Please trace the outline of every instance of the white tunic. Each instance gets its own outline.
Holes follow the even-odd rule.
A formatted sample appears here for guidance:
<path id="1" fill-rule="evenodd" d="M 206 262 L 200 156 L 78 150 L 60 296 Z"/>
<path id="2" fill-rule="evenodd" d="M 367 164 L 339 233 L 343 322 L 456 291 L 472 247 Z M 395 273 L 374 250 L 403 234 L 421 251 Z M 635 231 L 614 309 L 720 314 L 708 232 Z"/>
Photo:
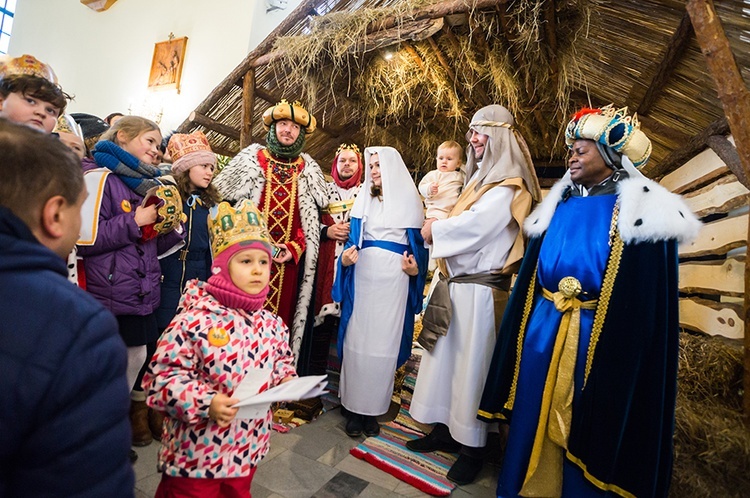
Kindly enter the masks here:
<path id="1" fill-rule="evenodd" d="M 355 413 L 377 416 L 387 412 L 392 395 L 395 371 L 403 329 L 409 286 L 409 277 L 401 268 L 402 255 L 376 247 L 369 247 L 359 251 L 359 258 L 354 267 L 355 295 L 352 315 L 348 324 L 343 346 L 343 356 L 340 385 L 340 393 L 343 406 Z M 362 229 L 364 240 L 385 240 L 402 244 L 409 242 L 404 228 L 389 229 L 384 227 L 383 203 L 375 200 L 370 204 L 369 216 Z"/>
<path id="2" fill-rule="evenodd" d="M 448 425 L 453 438 L 467 446 L 480 447 L 486 444 L 487 425 L 476 418 L 478 408 L 496 341 L 496 333 L 492 289 L 478 284 L 450 284 L 449 288 L 453 310 L 452 319 L 446 336 L 439 338 L 433 350 L 423 354 L 410 411 L 414 418 L 423 423 L 442 423 Z M 454 217 L 434 222 L 432 226 L 433 244 L 433 258 L 445 258 L 451 276 L 490 272 L 502 269 L 520 227 L 512 220 L 510 208 L 515 190 L 508 187 L 495 187 L 486 192 L 470 209 Z"/>

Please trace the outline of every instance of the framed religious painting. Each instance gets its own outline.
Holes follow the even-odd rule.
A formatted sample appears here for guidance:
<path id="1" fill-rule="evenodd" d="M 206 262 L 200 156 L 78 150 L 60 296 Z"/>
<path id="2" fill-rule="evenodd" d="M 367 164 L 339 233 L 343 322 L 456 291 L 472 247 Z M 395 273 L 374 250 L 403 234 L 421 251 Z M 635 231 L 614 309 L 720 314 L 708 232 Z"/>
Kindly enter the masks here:
<path id="1" fill-rule="evenodd" d="M 148 88 L 157 90 L 168 89 L 176 89 L 178 94 L 180 90 L 180 82 L 188 38 L 187 37 L 175 38 L 171 35 L 168 41 L 155 43 L 153 56 L 148 83 Z"/>

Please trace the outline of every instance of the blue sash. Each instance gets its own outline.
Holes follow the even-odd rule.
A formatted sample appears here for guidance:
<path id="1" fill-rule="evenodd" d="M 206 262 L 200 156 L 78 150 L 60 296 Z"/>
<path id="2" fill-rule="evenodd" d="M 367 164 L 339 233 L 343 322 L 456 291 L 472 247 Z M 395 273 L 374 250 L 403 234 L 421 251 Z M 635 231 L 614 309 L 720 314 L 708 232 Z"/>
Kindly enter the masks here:
<path id="1" fill-rule="evenodd" d="M 402 244 L 390 241 L 378 240 L 365 240 L 362 244 L 362 249 L 370 247 L 376 247 L 402 255 L 404 252 L 411 253 L 410 248 L 407 244 Z"/>

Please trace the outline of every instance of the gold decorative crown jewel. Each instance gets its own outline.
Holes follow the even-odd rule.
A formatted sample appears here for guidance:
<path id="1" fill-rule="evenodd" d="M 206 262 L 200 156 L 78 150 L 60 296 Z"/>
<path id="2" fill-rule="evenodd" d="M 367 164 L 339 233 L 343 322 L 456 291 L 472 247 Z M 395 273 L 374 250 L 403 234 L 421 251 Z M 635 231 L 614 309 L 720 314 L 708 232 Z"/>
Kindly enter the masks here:
<path id="1" fill-rule="evenodd" d="M 30 54 L 25 54 L 19 57 L 6 59 L 0 63 L 0 78 L 15 74 L 20 75 L 25 74 L 40 77 L 45 79 L 56 85 L 59 83 L 56 75 L 51 66 L 40 61 Z"/>
<path id="2" fill-rule="evenodd" d="M 237 243 L 261 242 L 271 248 L 271 243 L 267 225 L 265 220 L 252 201 L 244 199 L 234 207 L 225 201 L 209 209 L 208 224 L 212 252 L 214 259 L 225 250 Z"/>
<path id="3" fill-rule="evenodd" d="M 174 185 L 160 185 L 149 189 L 142 202 L 143 207 L 153 204 L 157 204 L 157 220 L 153 225 L 153 230 L 157 233 L 162 234 L 167 233 L 177 228 L 180 222 L 185 222 L 187 218 L 182 209 L 182 200 L 178 190 Z"/>
<path id="4" fill-rule="evenodd" d="M 361 157 L 361 153 L 360 150 L 356 144 L 352 143 L 353 144 L 348 144 L 342 143 L 338 148 L 334 156 L 338 156 L 342 151 L 346 150 L 350 150 L 354 152 L 359 156 Z"/>
<path id="5" fill-rule="evenodd" d="M 265 128 L 270 129 L 271 124 L 279 120 L 288 119 L 296 123 L 304 128 L 306 134 L 312 134 L 316 127 L 316 118 L 298 101 L 290 103 L 285 99 L 283 99 L 273 106 L 269 107 L 264 113 L 262 117 Z"/>
<path id="6" fill-rule="evenodd" d="M 635 167 L 640 167 L 648 161 L 652 150 L 652 145 L 645 133 L 640 130 L 640 124 L 636 114 L 629 116 L 627 107 L 617 109 L 611 104 L 600 108 L 585 108 L 576 113 L 568 124 L 566 130 L 566 142 L 569 147 L 578 139 L 587 139 L 596 141 L 613 149 L 627 156 L 633 163 Z"/>
<path id="7" fill-rule="evenodd" d="M 79 124 L 68 114 L 61 114 L 58 118 L 55 128 L 53 130 L 54 133 L 68 133 L 78 136 L 83 142 L 84 138 L 83 133 L 81 128 Z"/>

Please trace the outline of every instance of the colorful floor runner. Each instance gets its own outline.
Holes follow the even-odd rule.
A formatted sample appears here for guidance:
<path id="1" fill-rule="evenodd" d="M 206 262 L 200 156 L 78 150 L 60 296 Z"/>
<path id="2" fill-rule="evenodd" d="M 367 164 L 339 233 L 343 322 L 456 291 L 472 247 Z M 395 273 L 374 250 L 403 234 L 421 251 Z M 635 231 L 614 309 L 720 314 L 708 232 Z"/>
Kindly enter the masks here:
<path id="1" fill-rule="evenodd" d="M 407 365 L 407 373 L 403 383 L 400 410 L 398 415 L 394 421 L 381 426 L 381 431 L 379 437 L 369 438 L 349 451 L 352 455 L 365 461 L 424 492 L 434 496 L 449 496 L 456 485 L 447 479 L 446 474 L 457 457 L 453 454 L 439 452 L 429 453 L 415 453 L 404 447 L 407 441 L 424 436 L 424 426 L 412 419 L 408 412 L 421 356 L 417 353 L 412 355 Z"/>

